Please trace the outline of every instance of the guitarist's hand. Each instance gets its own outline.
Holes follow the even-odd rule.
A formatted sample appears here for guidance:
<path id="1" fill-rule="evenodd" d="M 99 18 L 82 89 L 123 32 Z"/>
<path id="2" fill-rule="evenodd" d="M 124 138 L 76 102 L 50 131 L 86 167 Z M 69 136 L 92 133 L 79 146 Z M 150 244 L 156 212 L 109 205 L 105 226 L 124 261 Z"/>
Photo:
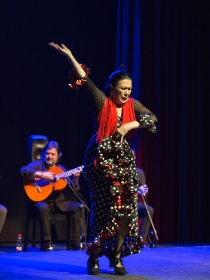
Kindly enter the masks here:
<path id="1" fill-rule="evenodd" d="M 141 185 L 143 186 L 139 186 L 138 189 L 138 194 L 143 195 L 147 194 L 148 193 L 148 189 L 147 185 Z"/>
<path id="2" fill-rule="evenodd" d="M 43 172 L 41 178 L 46 180 L 49 181 L 54 181 L 55 179 L 55 177 L 53 173 L 51 172 Z"/>
<path id="3" fill-rule="evenodd" d="M 79 190 L 80 188 L 78 180 L 79 182 L 79 176 L 80 178 L 81 171 L 78 171 L 74 173 L 72 179 L 73 186 L 74 186 L 76 190 Z"/>

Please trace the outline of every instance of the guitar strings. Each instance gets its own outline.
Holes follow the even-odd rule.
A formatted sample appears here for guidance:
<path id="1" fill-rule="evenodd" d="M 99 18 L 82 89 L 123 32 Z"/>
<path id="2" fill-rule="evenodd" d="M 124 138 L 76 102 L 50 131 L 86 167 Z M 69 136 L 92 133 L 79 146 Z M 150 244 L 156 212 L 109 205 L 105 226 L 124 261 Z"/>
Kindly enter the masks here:
<path id="1" fill-rule="evenodd" d="M 59 174 L 56 174 L 56 177 L 60 179 L 60 178 L 64 177 L 62 176 L 68 177 L 75 173 L 79 171 L 82 171 L 84 167 L 84 165 L 82 165 L 78 167 L 70 170 L 68 171 L 63 172 Z"/>

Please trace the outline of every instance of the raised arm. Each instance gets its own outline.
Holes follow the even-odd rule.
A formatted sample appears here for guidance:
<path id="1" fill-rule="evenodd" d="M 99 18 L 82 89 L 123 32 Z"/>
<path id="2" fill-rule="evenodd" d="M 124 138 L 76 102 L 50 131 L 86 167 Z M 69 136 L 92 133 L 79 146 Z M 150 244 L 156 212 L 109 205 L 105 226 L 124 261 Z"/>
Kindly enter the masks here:
<path id="1" fill-rule="evenodd" d="M 73 69 L 78 77 L 79 78 L 83 78 L 87 75 L 81 66 L 74 57 L 71 51 L 63 44 L 59 45 L 54 43 L 54 42 L 49 43 L 49 44 L 52 48 L 56 50 L 61 54 L 65 56 L 66 56 L 70 63 Z"/>
<path id="2" fill-rule="evenodd" d="M 74 57 L 72 54 L 72 52 L 63 44 L 62 43 L 60 47 L 59 45 L 52 42 L 48 44 L 49 45 L 63 55 L 67 57 L 68 61 L 69 60 L 73 70 L 78 78 L 79 79 L 86 77 L 85 82 L 86 80 L 86 85 L 90 96 L 92 100 L 94 105 L 94 109 L 97 115 L 100 112 L 105 100 L 105 96 L 103 92 L 97 88 L 93 82 L 89 79 L 86 76 L 87 73 L 84 70 Z"/>

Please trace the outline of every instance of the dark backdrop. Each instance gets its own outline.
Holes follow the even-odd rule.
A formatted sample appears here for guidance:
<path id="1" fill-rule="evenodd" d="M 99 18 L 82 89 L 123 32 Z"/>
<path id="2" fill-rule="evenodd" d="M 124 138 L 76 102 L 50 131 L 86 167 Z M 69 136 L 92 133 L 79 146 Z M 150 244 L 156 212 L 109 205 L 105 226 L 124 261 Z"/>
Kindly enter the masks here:
<path id="1" fill-rule="evenodd" d="M 208 125 L 209 65 L 209 49 L 210 45 L 209 36 L 209 18 L 210 6 L 209 1 L 186 0 L 156 1 L 141 1 L 142 43 L 142 102 L 146 104 L 150 101 L 150 94 L 155 92 L 155 111 L 159 120 L 156 142 L 147 134 L 142 135 L 142 160 L 145 171 L 149 173 L 148 182 L 152 194 L 150 200 L 156 211 L 155 220 L 161 240 L 168 242 L 181 242 L 210 241 L 210 227 L 208 222 L 210 213 L 208 204 L 210 192 L 209 187 L 209 146 Z"/>
<path id="2" fill-rule="evenodd" d="M 157 0 L 137 1 L 122 0 L 118 2 L 118 17 L 117 48 L 116 53 L 117 63 L 123 63 L 129 66 L 129 70 L 132 74 L 134 80 L 133 87 L 133 96 L 141 100 L 143 104 L 154 112 L 158 116 L 157 133 L 153 135 L 143 128 L 133 144 L 138 152 L 138 158 L 137 163 L 145 172 L 149 189 L 148 201 L 155 209 L 154 222 L 161 242 L 202 242 L 210 240 L 210 235 L 208 198 L 210 193 L 209 188 L 208 161 L 209 157 L 208 114 L 209 77 L 209 16 L 210 6 L 209 1 L 186 0 L 182 1 L 178 0 L 163 1 Z"/>
<path id="3" fill-rule="evenodd" d="M 19 173 L 20 167 L 28 163 L 27 152 L 27 143 L 29 135 L 34 134 L 46 135 L 49 140 L 59 141 L 63 154 L 61 164 L 70 169 L 83 164 L 83 155 L 88 141 L 92 133 L 92 105 L 85 90 L 73 91 L 68 87 L 68 71 L 70 67 L 67 60 L 48 46 L 49 42 L 65 43 L 70 48 L 77 59 L 92 69 L 91 77 L 102 89 L 111 73 L 115 68 L 116 15 L 117 5 L 114 0 L 111 7 L 104 1 L 67 1 L 2 1 L 0 6 L 1 20 L 0 27 L 1 31 L 0 82 L 1 86 L 0 117 L 1 121 L 0 154 L 0 203 L 8 207 L 8 215 L 0 237 L 0 241 L 14 241 L 18 232 L 24 233 L 25 207 L 25 200 L 22 179 Z"/>
<path id="4" fill-rule="evenodd" d="M 102 89 L 110 73 L 121 63 L 125 63 L 135 79 L 135 89 L 134 96 L 158 116 L 157 134 L 153 135 L 144 130 L 133 143 L 138 152 L 138 165 L 144 169 L 150 191 L 148 201 L 155 209 L 154 221 L 161 242 L 210 242 L 208 195 L 210 196 L 208 174 L 208 103 L 207 96 L 209 92 L 208 82 L 209 68 L 209 1 L 181 1 L 175 0 L 167 1 L 139 0 L 129 1 L 82 1 L 35 1 L 21 1 L 21 5 L 15 1 L 8 1 L 1 5 L 1 43 L 0 74 L 1 90 L 0 117 L 1 121 L 0 202 L 8 208 L 8 216 L 0 237 L 0 241 L 14 241 L 18 232 L 24 232 L 25 204 L 23 186 L 19 171 L 20 167 L 28 163 L 27 154 L 27 146 L 28 136 L 32 134 L 42 134 L 60 143 L 63 154 L 61 162 L 68 170 L 83 163 L 83 155 L 89 138 L 92 132 L 92 110 L 90 101 L 84 89 L 77 91 L 70 90 L 67 85 L 67 75 L 69 65 L 65 58 L 58 54 L 48 46 L 49 41 L 62 42 L 69 46 L 79 62 L 85 62 L 92 70 L 91 78 Z M 86 185 L 83 180 L 84 192 L 88 200 Z"/>

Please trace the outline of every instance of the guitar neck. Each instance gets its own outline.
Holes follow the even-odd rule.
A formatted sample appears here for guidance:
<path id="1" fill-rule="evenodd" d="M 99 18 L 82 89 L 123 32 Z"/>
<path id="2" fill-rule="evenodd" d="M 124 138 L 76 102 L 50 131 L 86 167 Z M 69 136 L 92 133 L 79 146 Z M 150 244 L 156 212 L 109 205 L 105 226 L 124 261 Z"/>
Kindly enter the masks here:
<path id="1" fill-rule="evenodd" d="M 80 166 L 78 167 L 65 172 L 63 172 L 59 174 L 56 175 L 57 180 L 58 179 L 62 178 L 66 178 L 72 175 L 72 174 L 76 174 L 75 173 L 83 170 L 84 166 L 83 164 L 82 166 Z"/>

